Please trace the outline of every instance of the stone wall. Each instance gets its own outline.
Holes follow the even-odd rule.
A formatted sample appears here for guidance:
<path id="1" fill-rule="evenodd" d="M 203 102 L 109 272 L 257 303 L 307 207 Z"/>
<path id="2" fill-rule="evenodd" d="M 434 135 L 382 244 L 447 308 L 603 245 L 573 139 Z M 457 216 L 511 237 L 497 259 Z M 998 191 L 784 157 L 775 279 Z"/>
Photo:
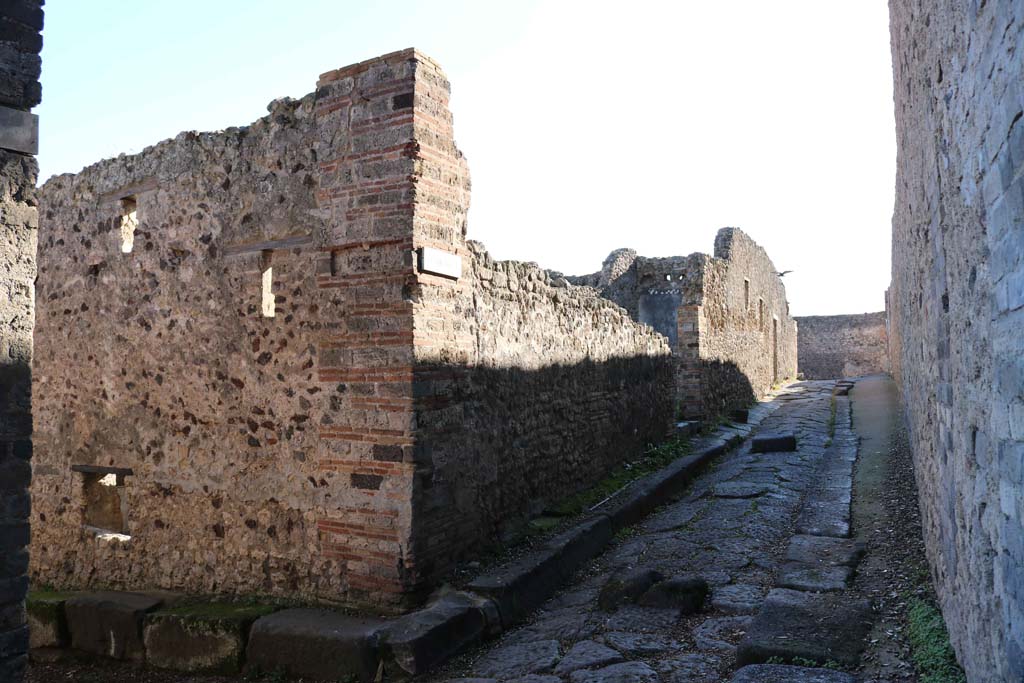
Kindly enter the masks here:
<path id="1" fill-rule="evenodd" d="M 1024 118 L 1024 3 L 1006 0 L 915 2 L 896 0 L 890 3 L 898 154 L 897 192 L 893 222 L 893 278 L 888 298 L 891 340 L 911 430 L 927 549 L 936 587 L 957 654 L 972 682 L 1024 680 L 1024 393 Z"/>
<path id="2" fill-rule="evenodd" d="M 705 270 L 702 303 L 697 315 L 699 330 L 702 401 L 705 415 L 718 415 L 762 397 L 776 384 L 797 375 L 797 326 L 790 314 L 784 285 L 766 251 L 742 231 L 735 228 L 723 228 L 716 236 L 714 254 Z"/>
<path id="3" fill-rule="evenodd" d="M 421 294 L 415 322 L 426 324 L 423 336 L 417 338 L 417 462 L 424 471 L 415 506 L 418 540 L 445 549 L 438 556 L 452 562 L 504 540 L 527 520 L 599 480 L 622 461 L 665 437 L 671 424 L 673 407 L 672 365 L 666 340 L 649 327 L 634 322 L 623 309 L 588 288 L 572 286 L 532 264 L 492 260 L 480 244 L 469 241 L 466 276 L 462 282 L 440 282 Z"/>
<path id="4" fill-rule="evenodd" d="M 415 185 L 421 178 L 413 120 L 418 85 L 436 67 L 418 52 L 403 51 L 324 75 L 311 96 L 271 103 L 269 115 L 249 126 L 215 133 L 185 133 L 133 155 L 100 162 L 75 175 L 56 176 L 41 189 L 41 243 L 36 340 L 37 448 L 32 573 L 35 581 L 56 586 L 153 586 L 199 592 L 254 592 L 394 605 L 417 579 L 410 551 L 412 471 L 412 308 L 404 289 L 415 278 L 411 254 Z M 88 488 L 113 471 L 125 505 L 123 536 L 86 528 Z"/>
<path id="5" fill-rule="evenodd" d="M 889 372 L 888 341 L 886 329 L 886 314 L 883 312 L 828 316 L 806 316 L 796 318 L 799 326 L 798 351 L 799 360 L 798 369 L 807 379 L 831 379 Z"/>
<path id="6" fill-rule="evenodd" d="M 0 6 L 0 681 L 21 681 L 27 661 L 28 631 L 23 600 L 27 586 L 30 501 L 28 491 L 31 469 L 31 361 L 38 216 L 35 187 L 39 170 L 35 160 L 37 131 L 36 118 L 27 112 L 41 100 L 39 53 L 42 45 L 43 9 L 41 0 L 13 0 Z"/>
<path id="7" fill-rule="evenodd" d="M 538 508 L 587 484 L 667 431 L 672 398 L 658 391 L 665 342 L 614 305 L 578 288 L 559 287 L 534 266 L 494 263 L 465 239 L 470 182 L 466 163 L 454 145 L 446 76 L 430 58 L 408 49 L 322 75 L 315 94 L 271 103 L 270 115 L 245 128 L 193 133 L 53 179 L 43 187 L 35 367 L 37 451 L 32 574 L 36 582 L 59 586 L 160 587 L 194 592 L 259 593 L 398 608 L 422 596 L 459 559 L 492 543 Z M 454 267 L 448 274 L 432 272 L 424 254 L 433 250 Z"/>
<path id="8" fill-rule="evenodd" d="M 621 249 L 611 253 L 598 273 L 567 278 L 570 283 L 597 289 L 601 295 L 625 308 L 634 319 L 651 327 L 666 337 L 674 357 L 674 385 L 677 414 L 682 417 L 710 417 L 727 413 L 765 395 L 775 383 L 796 376 L 796 324 L 790 316 L 784 286 L 765 250 L 737 228 L 722 228 L 716 238 L 714 256 L 698 253 L 683 257 L 652 258 L 638 257 L 633 250 Z"/>

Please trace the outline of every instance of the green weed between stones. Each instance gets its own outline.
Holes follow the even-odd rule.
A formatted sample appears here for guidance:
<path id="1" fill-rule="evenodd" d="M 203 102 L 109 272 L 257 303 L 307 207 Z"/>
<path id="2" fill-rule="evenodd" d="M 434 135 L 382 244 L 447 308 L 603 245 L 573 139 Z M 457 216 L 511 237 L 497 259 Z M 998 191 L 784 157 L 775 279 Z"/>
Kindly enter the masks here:
<path id="1" fill-rule="evenodd" d="M 592 487 L 562 501 L 552 511 L 554 515 L 561 517 L 573 516 L 593 507 L 635 480 L 657 471 L 690 452 L 691 446 L 688 438 L 676 437 L 656 446 L 650 446 L 640 458 L 624 464 L 607 477 Z"/>
<path id="2" fill-rule="evenodd" d="M 912 658 L 923 683 L 964 683 L 966 679 L 956 660 L 941 613 L 933 604 L 918 597 L 909 597 L 908 602 L 907 622 Z"/>

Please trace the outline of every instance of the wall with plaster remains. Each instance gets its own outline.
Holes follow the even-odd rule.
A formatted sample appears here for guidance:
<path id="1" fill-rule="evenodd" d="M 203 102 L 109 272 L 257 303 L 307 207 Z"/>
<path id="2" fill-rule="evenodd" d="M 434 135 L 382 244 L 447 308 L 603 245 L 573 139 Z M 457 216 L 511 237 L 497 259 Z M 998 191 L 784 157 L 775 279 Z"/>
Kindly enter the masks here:
<path id="1" fill-rule="evenodd" d="M 637 256 L 635 250 L 621 249 L 611 253 L 598 273 L 566 278 L 573 284 L 597 289 L 601 295 L 625 308 L 634 319 L 652 327 L 668 339 L 674 362 L 674 387 L 678 415 L 687 417 L 716 416 L 746 405 L 766 394 L 774 384 L 796 375 L 796 322 L 790 317 L 784 286 L 765 250 L 738 228 L 722 228 L 716 237 L 714 255 L 697 253 L 684 257 L 654 258 Z"/>
<path id="2" fill-rule="evenodd" d="M 456 560 L 491 543 L 547 502 L 581 488 L 667 430 L 672 397 L 658 391 L 665 341 L 592 292 L 568 292 L 531 265 L 494 263 L 465 239 L 469 192 L 468 166 L 454 144 L 446 78 L 434 61 L 408 49 L 322 75 L 314 94 L 272 102 L 269 115 L 248 127 L 213 133 L 193 133 L 50 180 L 41 190 L 41 252 L 36 339 L 37 445 L 32 576 L 51 586 L 159 587 L 197 592 L 260 593 L 396 607 L 420 597 Z M 440 249 L 460 261 L 452 274 L 433 273 L 417 259 L 421 249 Z"/>
<path id="3" fill-rule="evenodd" d="M 899 148 L 893 232 L 893 278 L 888 297 L 891 344 L 909 419 L 926 545 L 937 591 L 957 655 L 972 682 L 1024 680 L 1024 467 L 1024 200 L 1024 3 L 1005 0 L 915 2 L 896 0 L 890 2 L 895 110 Z"/>
<path id="4" fill-rule="evenodd" d="M 798 353 L 799 358 L 798 369 L 807 379 L 829 379 L 860 376 L 889 372 L 888 345 L 885 311 L 873 313 L 827 316 L 806 316 L 796 318 L 799 326 Z"/>
<path id="5" fill-rule="evenodd" d="M 30 502 L 28 489 L 31 476 L 32 430 L 31 380 L 32 332 L 34 312 L 33 282 L 36 274 L 36 248 L 38 220 L 36 186 L 38 167 L 35 159 L 37 132 L 36 119 L 28 111 L 42 99 L 39 82 L 43 19 L 41 0 L 13 0 L 0 7 L 0 200 L 0 681 L 20 681 L 25 671 L 29 638 L 24 601 L 27 584 Z"/>

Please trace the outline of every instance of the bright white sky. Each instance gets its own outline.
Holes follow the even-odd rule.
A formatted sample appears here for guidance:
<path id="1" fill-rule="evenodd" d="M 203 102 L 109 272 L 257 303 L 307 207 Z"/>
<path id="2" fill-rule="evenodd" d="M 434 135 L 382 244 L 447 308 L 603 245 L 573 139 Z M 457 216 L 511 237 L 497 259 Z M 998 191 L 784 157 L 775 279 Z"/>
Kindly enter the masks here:
<path id="1" fill-rule="evenodd" d="M 46 6 L 40 163 L 43 179 L 122 152 L 135 152 L 183 130 L 212 130 L 250 122 L 263 115 L 270 99 L 312 92 L 318 73 L 414 45 L 442 63 L 452 83 L 457 142 L 469 159 L 473 182 L 469 236 L 485 243 L 494 257 L 527 260 L 571 274 L 594 272 L 612 249 L 629 246 L 650 257 L 712 251 L 717 228 L 738 225 L 766 248 L 785 278 L 794 315 L 849 313 L 882 310 L 890 266 L 890 229 L 894 194 L 895 148 L 887 4 L 884 0 L 674 1 L 533 0 L 512 2 L 395 0 L 383 3 L 330 0 L 180 0 L 173 2 L 50 0 Z"/>

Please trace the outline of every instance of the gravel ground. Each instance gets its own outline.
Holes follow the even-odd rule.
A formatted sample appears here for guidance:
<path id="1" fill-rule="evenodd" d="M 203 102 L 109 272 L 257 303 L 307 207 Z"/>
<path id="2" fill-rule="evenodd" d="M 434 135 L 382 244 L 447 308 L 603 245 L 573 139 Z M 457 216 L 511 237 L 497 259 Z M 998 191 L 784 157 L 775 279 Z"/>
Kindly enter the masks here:
<path id="1" fill-rule="evenodd" d="M 919 681 L 910 657 L 905 620 L 907 594 L 927 595 L 930 591 L 911 454 L 895 383 L 887 378 L 877 377 L 859 381 L 851 393 L 854 428 L 862 438 L 854 485 L 853 520 L 857 538 L 867 544 L 867 554 L 858 571 L 855 588 L 860 594 L 871 599 L 877 612 L 868 650 L 863 654 L 859 680 L 863 683 L 910 683 Z"/>

